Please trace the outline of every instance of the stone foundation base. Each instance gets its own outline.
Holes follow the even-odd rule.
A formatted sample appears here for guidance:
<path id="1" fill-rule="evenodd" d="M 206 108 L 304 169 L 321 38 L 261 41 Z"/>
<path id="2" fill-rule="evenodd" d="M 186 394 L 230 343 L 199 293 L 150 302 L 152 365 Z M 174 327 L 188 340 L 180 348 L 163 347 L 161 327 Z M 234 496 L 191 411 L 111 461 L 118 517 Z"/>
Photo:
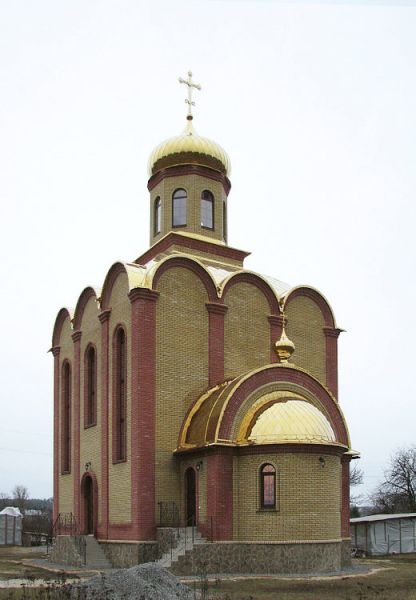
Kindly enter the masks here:
<path id="1" fill-rule="evenodd" d="M 351 540 L 349 539 L 347 540 L 343 540 L 341 544 L 341 564 L 342 568 L 351 566 Z"/>
<path id="2" fill-rule="evenodd" d="M 140 564 L 153 561 L 158 559 L 160 554 L 159 545 L 156 541 L 130 542 L 115 542 L 106 540 L 104 541 L 98 540 L 107 558 L 114 568 L 128 568 Z"/>
<path id="3" fill-rule="evenodd" d="M 192 553 L 180 557 L 178 561 L 171 566 L 170 570 L 177 575 L 219 574 L 223 573 L 238 574 L 266 574 L 270 573 L 283 574 L 288 574 L 337 571 L 341 569 L 342 542 L 314 543 L 273 543 L 215 542 L 195 546 Z"/>

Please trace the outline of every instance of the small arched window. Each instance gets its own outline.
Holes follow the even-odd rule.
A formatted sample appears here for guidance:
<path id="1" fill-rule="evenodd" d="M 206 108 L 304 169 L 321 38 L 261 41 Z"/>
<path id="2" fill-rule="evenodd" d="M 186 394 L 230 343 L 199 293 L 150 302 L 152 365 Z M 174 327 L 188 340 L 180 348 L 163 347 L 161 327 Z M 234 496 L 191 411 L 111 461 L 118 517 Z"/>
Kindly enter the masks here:
<path id="1" fill-rule="evenodd" d="M 113 462 L 120 462 L 126 460 L 127 407 L 127 390 L 126 379 L 127 372 L 126 368 L 127 362 L 126 336 L 123 328 L 119 327 L 116 332 L 114 342 L 114 356 L 113 387 Z"/>
<path id="2" fill-rule="evenodd" d="M 208 190 L 204 190 L 201 195 L 201 225 L 203 228 L 214 229 L 214 197 L 212 193 Z"/>
<path id="3" fill-rule="evenodd" d="M 186 226 L 187 222 L 187 192 L 183 189 L 178 189 L 173 193 L 172 202 L 172 227 Z"/>
<path id="4" fill-rule="evenodd" d="M 90 345 L 87 349 L 85 356 L 84 379 L 84 386 L 85 390 L 84 397 L 84 422 L 85 428 L 96 424 L 97 400 L 96 396 L 97 394 L 97 367 L 96 352 L 94 347 Z"/>
<path id="5" fill-rule="evenodd" d="M 62 416 L 61 429 L 62 427 L 61 461 L 62 473 L 70 473 L 71 467 L 71 368 L 69 362 L 65 361 L 62 368 Z"/>
<path id="6" fill-rule="evenodd" d="M 154 203 L 154 235 L 156 235 L 160 233 L 161 229 L 161 202 L 160 197 L 157 197 Z"/>
<path id="7" fill-rule="evenodd" d="M 272 509 L 276 508 L 276 471 L 273 465 L 269 464 L 264 464 L 260 470 L 260 502 L 261 508 Z"/>

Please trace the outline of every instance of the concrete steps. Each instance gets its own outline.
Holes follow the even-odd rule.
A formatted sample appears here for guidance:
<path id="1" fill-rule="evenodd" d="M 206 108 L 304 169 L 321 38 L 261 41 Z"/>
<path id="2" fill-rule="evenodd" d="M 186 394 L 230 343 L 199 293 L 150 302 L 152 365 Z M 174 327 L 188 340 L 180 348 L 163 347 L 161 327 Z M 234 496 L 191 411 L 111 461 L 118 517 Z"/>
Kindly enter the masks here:
<path id="1" fill-rule="evenodd" d="M 206 539 L 202 537 L 200 533 L 196 528 L 188 527 L 178 528 L 178 536 L 176 540 L 176 546 L 164 553 L 160 559 L 156 563 L 165 568 L 169 568 L 178 561 L 180 557 L 191 553 L 195 545 L 206 544 Z"/>
<path id="2" fill-rule="evenodd" d="M 112 568 L 112 566 L 106 557 L 102 548 L 93 535 L 86 535 L 85 538 L 86 545 L 85 552 L 85 566 L 99 570 L 110 569 Z"/>

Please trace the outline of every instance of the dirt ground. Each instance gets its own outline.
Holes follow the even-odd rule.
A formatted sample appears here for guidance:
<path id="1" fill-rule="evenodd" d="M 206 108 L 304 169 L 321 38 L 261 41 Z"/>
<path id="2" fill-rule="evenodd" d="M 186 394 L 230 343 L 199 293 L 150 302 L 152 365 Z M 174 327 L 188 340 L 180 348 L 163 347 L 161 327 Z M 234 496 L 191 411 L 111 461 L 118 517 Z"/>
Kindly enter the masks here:
<path id="1" fill-rule="evenodd" d="M 371 566 L 372 572 L 367 575 L 313 578 L 285 578 L 281 577 L 261 578 L 221 578 L 210 583 L 208 591 L 205 595 L 205 600 L 215 599 L 220 600 L 416 600 L 416 553 L 414 554 L 399 555 L 375 559 L 355 559 L 355 564 Z M 26 561 L 45 557 L 44 548 L 0 548 L 0 579 L 11 579 L 24 577 L 56 580 L 58 574 L 25 564 Z M 0 600 L 4 600 L 10 597 L 10 592 L 0 588 Z M 196 587 L 200 588 L 200 581 Z"/>

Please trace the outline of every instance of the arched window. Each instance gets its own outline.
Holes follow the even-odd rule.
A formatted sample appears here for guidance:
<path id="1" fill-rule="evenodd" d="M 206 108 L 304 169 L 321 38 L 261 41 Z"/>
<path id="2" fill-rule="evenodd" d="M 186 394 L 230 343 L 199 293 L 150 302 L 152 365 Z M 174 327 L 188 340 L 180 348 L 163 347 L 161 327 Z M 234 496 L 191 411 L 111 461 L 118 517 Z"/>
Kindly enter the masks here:
<path id="1" fill-rule="evenodd" d="M 172 202 L 172 227 L 186 226 L 187 222 L 187 195 L 185 189 L 178 189 L 173 193 Z"/>
<path id="2" fill-rule="evenodd" d="M 260 502 L 261 508 L 273 509 L 276 508 L 276 471 L 273 465 L 269 464 L 264 464 L 260 470 Z"/>
<path id="3" fill-rule="evenodd" d="M 161 229 L 161 202 L 160 197 L 157 197 L 154 203 L 154 235 L 156 235 L 160 233 Z"/>
<path id="4" fill-rule="evenodd" d="M 62 385 L 61 389 L 62 399 L 62 412 L 61 431 L 62 435 L 61 454 L 61 466 L 63 474 L 70 473 L 71 467 L 71 368 L 69 362 L 65 361 L 62 368 Z"/>
<path id="5" fill-rule="evenodd" d="M 224 199 L 223 204 L 223 238 L 226 243 L 227 241 L 227 209 L 226 202 Z"/>
<path id="6" fill-rule="evenodd" d="M 208 190 L 204 190 L 201 195 L 201 225 L 203 228 L 214 229 L 214 197 L 212 193 Z"/>
<path id="7" fill-rule="evenodd" d="M 126 336 L 123 328 L 119 327 L 116 332 L 114 342 L 114 353 L 113 390 L 113 462 L 126 461 L 126 443 L 127 423 L 126 418 L 127 414 L 127 393 L 126 380 L 127 370 L 126 372 L 127 359 Z"/>
<path id="8" fill-rule="evenodd" d="M 96 352 L 94 347 L 90 345 L 87 348 L 85 356 L 84 371 L 84 426 L 86 427 L 96 425 L 97 399 L 96 397 L 97 393 L 97 369 Z"/>

